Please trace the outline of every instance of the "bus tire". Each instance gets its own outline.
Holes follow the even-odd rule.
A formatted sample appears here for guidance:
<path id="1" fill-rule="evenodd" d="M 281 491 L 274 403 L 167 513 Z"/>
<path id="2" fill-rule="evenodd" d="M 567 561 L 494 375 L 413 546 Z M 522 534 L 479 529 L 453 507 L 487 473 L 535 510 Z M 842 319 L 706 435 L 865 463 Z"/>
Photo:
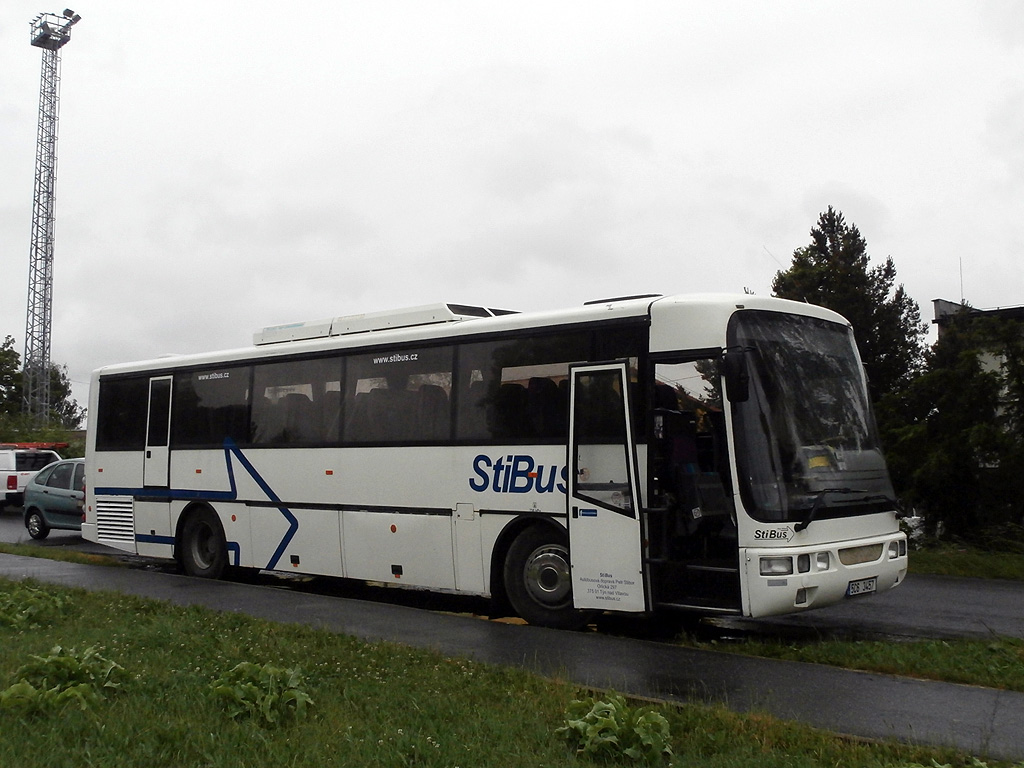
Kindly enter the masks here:
<path id="1" fill-rule="evenodd" d="M 211 509 L 203 508 L 190 515 L 183 524 L 179 543 L 181 567 L 188 576 L 216 579 L 222 578 L 228 568 L 228 556 L 226 538 L 219 519 Z"/>
<path id="2" fill-rule="evenodd" d="M 48 537 L 50 530 L 41 513 L 37 510 L 33 509 L 28 512 L 25 519 L 25 524 L 31 538 L 37 540 L 42 540 Z"/>
<path id="3" fill-rule="evenodd" d="M 588 622 L 588 614 L 574 609 L 568 548 L 565 535 L 548 527 L 531 526 L 520 533 L 511 544 L 504 563 L 504 586 L 510 602 L 518 615 L 532 625 L 563 629 L 581 629 Z"/>

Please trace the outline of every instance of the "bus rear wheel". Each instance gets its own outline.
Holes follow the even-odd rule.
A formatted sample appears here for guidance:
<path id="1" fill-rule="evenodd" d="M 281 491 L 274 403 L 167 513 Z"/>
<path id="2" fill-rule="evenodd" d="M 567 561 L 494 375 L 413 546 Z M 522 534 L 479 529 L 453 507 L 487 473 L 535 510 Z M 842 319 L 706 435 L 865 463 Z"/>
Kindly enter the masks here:
<path id="1" fill-rule="evenodd" d="M 228 562 L 226 539 L 219 518 L 209 509 L 202 509 L 190 515 L 183 525 L 179 542 L 181 567 L 188 576 L 217 579 L 222 577 L 227 570 Z"/>
<path id="2" fill-rule="evenodd" d="M 552 530 L 535 526 L 526 529 L 517 536 L 510 547 L 504 565 L 504 584 L 509 600 L 519 616 L 530 624 L 561 629 L 579 629 L 586 625 L 589 615 L 573 607 L 572 587 L 568 548 L 564 535 Z"/>

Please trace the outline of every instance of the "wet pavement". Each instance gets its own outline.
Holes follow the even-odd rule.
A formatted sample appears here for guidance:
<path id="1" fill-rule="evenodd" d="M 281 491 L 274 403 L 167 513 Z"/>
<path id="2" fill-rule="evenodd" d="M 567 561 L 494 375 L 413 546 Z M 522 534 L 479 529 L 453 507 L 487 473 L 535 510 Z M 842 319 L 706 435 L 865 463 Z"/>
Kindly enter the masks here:
<path id="1" fill-rule="evenodd" d="M 216 610 L 240 612 L 279 622 L 306 624 L 370 641 L 389 640 L 493 664 L 513 665 L 585 686 L 658 699 L 715 703 L 740 712 L 763 712 L 840 733 L 869 738 L 891 738 L 912 743 L 953 746 L 982 757 L 1024 761 L 1024 694 L 837 669 L 818 665 L 751 658 L 602 633 L 571 633 L 433 612 L 379 601 L 368 601 L 259 584 L 200 580 L 160 571 L 72 564 L 0 554 L 0 577 L 35 580 L 92 590 L 109 590 L 168 601 L 180 605 L 202 605 Z M 899 624 L 899 608 L 884 595 L 871 604 L 871 614 Z M 1015 587 L 1003 596 L 1019 606 L 1020 591 Z M 1012 614 L 1000 601 L 999 615 Z M 950 586 L 939 579 L 936 590 Z"/>

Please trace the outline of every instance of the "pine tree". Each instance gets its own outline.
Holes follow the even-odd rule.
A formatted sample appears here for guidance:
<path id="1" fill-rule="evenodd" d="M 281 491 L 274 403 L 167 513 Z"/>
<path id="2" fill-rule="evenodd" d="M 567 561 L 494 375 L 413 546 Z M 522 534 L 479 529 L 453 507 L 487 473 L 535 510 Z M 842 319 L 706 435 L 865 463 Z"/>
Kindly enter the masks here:
<path id="1" fill-rule="evenodd" d="M 920 372 L 924 355 L 927 324 L 922 323 L 918 304 L 907 295 L 902 285 L 895 286 L 896 269 L 891 256 L 882 264 L 871 267 L 866 242 L 856 225 L 847 224 L 842 214 L 829 206 L 810 233 L 811 243 L 795 250 L 790 269 L 776 273 L 772 286 L 773 295 L 823 306 L 840 313 L 852 323 L 860 354 L 868 373 L 871 398 L 877 402 L 883 395 L 902 389 Z"/>

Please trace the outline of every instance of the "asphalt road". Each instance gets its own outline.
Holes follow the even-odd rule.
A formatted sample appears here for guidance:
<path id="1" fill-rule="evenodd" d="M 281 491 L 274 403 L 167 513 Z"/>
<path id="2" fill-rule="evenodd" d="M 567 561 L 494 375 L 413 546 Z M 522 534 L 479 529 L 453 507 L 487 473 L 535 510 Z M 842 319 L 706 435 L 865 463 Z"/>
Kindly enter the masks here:
<path id="1" fill-rule="evenodd" d="M 916 576 L 912 573 L 903 585 L 885 594 L 853 599 L 835 606 L 773 619 L 717 619 L 712 623 L 726 634 L 748 635 L 817 636 L 863 638 L 882 636 L 893 637 L 934 637 L 938 638 L 1004 636 L 1024 638 L 1024 582 L 930 576 Z M 124 553 L 82 539 L 76 531 L 52 531 L 44 541 L 33 541 L 23 525 L 20 509 L 6 508 L 0 515 L 0 541 L 64 548 L 119 556 Z M 357 596 L 363 594 L 357 585 L 330 584 L 319 585 L 322 593 L 337 596 Z M 407 604 L 435 607 L 444 597 L 431 598 L 425 593 L 409 594 Z"/>
<path id="2" fill-rule="evenodd" d="M 191 579 L 165 570 L 110 568 L 0 554 L 0 576 L 38 580 L 89 589 L 115 590 L 187 605 L 202 605 L 218 610 L 239 611 L 275 621 L 303 623 L 373 641 L 385 639 L 491 663 L 515 665 L 590 687 L 667 700 L 717 702 L 737 711 L 760 711 L 839 733 L 936 745 L 950 745 L 986 758 L 1024 761 L 1024 694 L 843 670 L 796 662 L 782 662 L 686 648 L 606 633 L 574 633 L 500 623 L 418 609 L 381 600 L 354 599 L 301 588 L 269 588 L 263 583 L 242 583 Z M 1024 636 L 1022 621 L 1014 615 L 1024 591 L 1015 583 L 916 577 L 892 592 L 780 620 L 753 623 L 778 632 L 968 635 L 1001 634 Z M 0 516 L 0 541 L 29 541 L 19 517 L 8 511 Z M 44 545 L 111 552 L 83 541 L 74 533 L 53 532 Z"/>

